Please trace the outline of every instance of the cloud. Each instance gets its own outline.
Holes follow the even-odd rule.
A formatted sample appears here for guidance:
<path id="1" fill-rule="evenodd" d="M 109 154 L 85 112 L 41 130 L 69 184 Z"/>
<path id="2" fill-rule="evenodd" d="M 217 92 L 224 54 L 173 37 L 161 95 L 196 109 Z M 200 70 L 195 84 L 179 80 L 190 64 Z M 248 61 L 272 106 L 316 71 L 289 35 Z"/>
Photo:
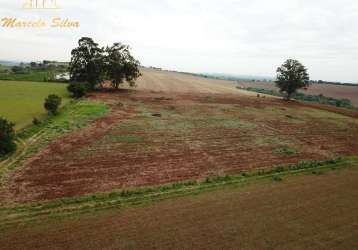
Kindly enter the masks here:
<path id="1" fill-rule="evenodd" d="M 220 0 L 158 0 L 154 1 L 110 0 L 97 1 L 71 0 L 57 0 L 62 9 L 54 11 L 28 11 L 20 10 L 22 0 L 0 0 L 0 16 L 13 16 L 26 19 L 41 18 L 50 19 L 57 16 L 81 21 L 80 29 L 48 29 L 36 30 L 32 29 L 14 30 L 0 28 L 0 58 L 22 60 L 40 60 L 45 58 L 61 60 L 69 60 L 70 52 L 81 36 L 90 36 L 103 45 L 119 41 L 130 44 L 134 53 L 143 64 L 187 71 L 204 72 L 210 71 L 241 74 L 264 75 L 270 76 L 275 74 L 275 70 L 286 58 L 296 58 L 303 62 L 309 69 L 312 78 L 320 79 L 358 82 L 358 32 L 358 2 L 354 0 L 288 0 Z"/>

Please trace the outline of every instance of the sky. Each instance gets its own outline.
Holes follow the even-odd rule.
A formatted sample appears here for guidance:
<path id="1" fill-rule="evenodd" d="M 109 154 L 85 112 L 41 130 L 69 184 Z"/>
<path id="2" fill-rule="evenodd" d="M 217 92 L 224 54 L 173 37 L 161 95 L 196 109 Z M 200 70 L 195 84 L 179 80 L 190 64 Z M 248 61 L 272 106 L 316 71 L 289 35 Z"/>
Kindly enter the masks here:
<path id="1" fill-rule="evenodd" d="M 80 22 L 80 28 L 8 28 L 0 27 L 0 60 L 33 61 L 48 60 L 70 61 L 70 51 L 77 45 L 78 39 L 84 36 L 92 37 L 96 42 L 103 46 L 118 42 L 129 44 L 135 57 L 144 65 L 189 72 L 211 72 L 241 75 L 275 76 L 277 68 L 288 58 L 297 59 L 308 68 L 311 79 L 358 83 L 358 0 L 180 0 L 61 0 L 56 0 L 60 9 L 53 10 L 26 10 L 22 8 L 24 0 L 0 0 L 0 18 L 13 17 L 24 21 L 41 19 L 51 24 L 52 18 L 58 17 Z"/>

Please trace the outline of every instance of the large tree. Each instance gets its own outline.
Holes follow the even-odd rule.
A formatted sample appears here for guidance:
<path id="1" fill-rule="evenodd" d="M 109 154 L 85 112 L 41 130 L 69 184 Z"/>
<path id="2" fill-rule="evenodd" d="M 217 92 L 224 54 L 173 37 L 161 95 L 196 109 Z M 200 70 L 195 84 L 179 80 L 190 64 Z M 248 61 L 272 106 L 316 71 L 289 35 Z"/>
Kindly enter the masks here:
<path id="1" fill-rule="evenodd" d="M 87 82 L 92 90 L 93 89 L 104 80 L 105 73 L 104 64 L 103 49 L 98 46 L 98 44 L 93 41 L 93 39 L 86 37 L 82 37 L 78 43 L 78 47 L 72 50 L 71 55 L 72 55 L 70 65 L 70 80 L 76 82 Z"/>
<path id="2" fill-rule="evenodd" d="M 127 81 L 131 86 L 135 86 L 135 80 L 141 75 L 139 69 L 140 64 L 138 60 L 137 60 L 131 55 L 129 46 L 119 43 L 115 43 L 112 47 L 107 47 L 105 51 L 106 52 L 105 59 L 106 69 L 106 73 L 107 79 L 111 81 L 113 87 L 117 89 L 122 82 Z"/>
<path id="3" fill-rule="evenodd" d="M 113 88 L 118 88 L 120 84 L 126 81 L 133 87 L 135 84 L 135 80 L 141 75 L 139 69 L 140 63 L 131 55 L 129 46 L 119 43 L 115 43 L 110 47 L 102 48 L 90 38 L 84 37 L 79 40 L 79 46 L 72 50 L 70 66 L 70 78 L 71 82 L 84 83 L 88 83 L 90 89 L 94 89 L 99 85 L 100 85 L 106 80 L 111 81 Z"/>
<path id="4" fill-rule="evenodd" d="M 306 68 L 298 61 L 292 59 L 288 59 L 282 66 L 277 69 L 277 77 L 276 84 L 278 88 L 279 88 L 281 92 L 286 92 L 287 96 L 288 101 L 292 96 L 298 89 L 308 87 L 309 85 L 309 75 Z"/>

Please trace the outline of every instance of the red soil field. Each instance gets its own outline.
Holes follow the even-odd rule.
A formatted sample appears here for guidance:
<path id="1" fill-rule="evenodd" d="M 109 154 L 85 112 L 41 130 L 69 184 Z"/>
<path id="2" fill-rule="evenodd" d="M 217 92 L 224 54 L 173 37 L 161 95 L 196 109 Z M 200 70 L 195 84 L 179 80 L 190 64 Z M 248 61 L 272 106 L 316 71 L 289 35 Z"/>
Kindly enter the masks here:
<path id="1" fill-rule="evenodd" d="M 259 98 L 242 95 L 208 94 L 185 94 L 155 93 L 143 91 L 122 91 L 115 93 L 96 93 L 90 99 L 106 102 L 112 109 L 111 113 L 93 123 L 87 128 L 78 130 L 59 139 L 37 154 L 27 160 L 22 167 L 11 174 L 6 185 L 0 191 L 1 204 L 41 201 L 67 197 L 74 197 L 99 192 L 108 192 L 116 189 L 168 183 L 191 179 L 202 179 L 210 176 L 238 174 L 249 169 L 269 168 L 276 164 L 296 163 L 303 160 L 316 159 L 329 159 L 343 155 L 358 155 L 358 119 L 323 110 L 325 106 L 320 106 L 321 110 L 293 102 L 288 103 L 276 98 Z"/>
<path id="2" fill-rule="evenodd" d="M 240 187 L 231 186 L 206 193 L 153 203 L 139 207 L 101 212 L 56 220 L 44 220 L 38 224 L 16 227 L 0 233 L 0 244 L 2 249 L 150 249 L 249 249 L 253 250 L 270 249 L 285 250 L 289 249 L 324 250 L 331 249 L 340 250 L 358 248 L 357 212 L 358 206 L 358 172 L 356 168 L 329 172 L 318 176 L 309 176 L 291 177 L 279 183 L 263 183 Z"/>

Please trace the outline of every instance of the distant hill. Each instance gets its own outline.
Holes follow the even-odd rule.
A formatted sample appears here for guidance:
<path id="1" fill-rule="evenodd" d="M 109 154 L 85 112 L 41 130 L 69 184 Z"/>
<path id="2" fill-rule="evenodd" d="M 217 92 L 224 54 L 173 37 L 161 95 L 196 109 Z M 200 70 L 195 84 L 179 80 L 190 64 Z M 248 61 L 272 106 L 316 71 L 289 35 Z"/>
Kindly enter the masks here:
<path id="1" fill-rule="evenodd" d="M 11 61 L 0 60 L 0 65 L 11 66 L 19 65 L 20 63 L 19 62 Z"/>
<path id="2" fill-rule="evenodd" d="M 206 76 L 206 77 L 219 79 L 228 80 L 239 81 L 237 80 L 254 81 L 260 81 L 269 82 L 274 81 L 275 77 L 265 76 L 246 75 L 224 74 L 226 73 L 202 73 L 198 75 Z"/>

